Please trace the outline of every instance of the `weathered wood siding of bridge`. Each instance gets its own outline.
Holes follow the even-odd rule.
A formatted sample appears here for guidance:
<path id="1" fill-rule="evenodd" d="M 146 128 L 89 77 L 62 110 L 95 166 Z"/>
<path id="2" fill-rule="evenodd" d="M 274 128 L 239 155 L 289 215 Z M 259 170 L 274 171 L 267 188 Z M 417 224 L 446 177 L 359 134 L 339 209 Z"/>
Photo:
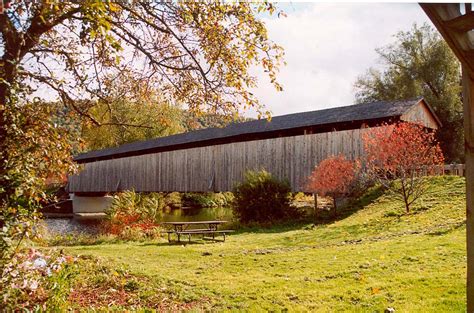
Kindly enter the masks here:
<path id="1" fill-rule="evenodd" d="M 351 159 L 360 158 L 363 153 L 363 134 L 369 127 L 402 121 L 420 123 L 428 128 L 437 129 L 441 124 L 429 105 L 421 98 L 411 100 L 376 102 L 316 111 L 298 113 L 274 117 L 272 121 L 260 120 L 232 124 L 224 128 L 213 128 L 122 145 L 118 147 L 92 151 L 80 155 L 75 159 L 85 168 L 79 173 L 69 178 L 69 191 L 76 193 L 105 193 L 132 189 L 138 192 L 169 192 L 173 191 L 188 192 L 224 191 L 232 190 L 236 183 L 242 181 L 245 171 L 264 169 L 281 179 L 287 179 L 294 191 L 304 191 L 305 181 L 317 164 L 327 157 L 342 154 Z"/>
<path id="2" fill-rule="evenodd" d="M 367 129 L 354 129 L 350 130 L 258 140 L 217 145 L 177 150 L 85 163 L 83 171 L 69 178 L 69 192 L 111 192 L 131 189 L 142 192 L 159 192 L 179 191 L 184 192 L 227 191 L 231 190 L 235 183 L 241 181 L 246 170 L 253 169 L 264 169 L 278 177 L 289 181 L 294 191 L 302 191 L 305 180 L 317 164 L 322 160 L 333 155 L 343 154 L 352 159 L 361 157 L 363 150 L 362 135 Z"/>

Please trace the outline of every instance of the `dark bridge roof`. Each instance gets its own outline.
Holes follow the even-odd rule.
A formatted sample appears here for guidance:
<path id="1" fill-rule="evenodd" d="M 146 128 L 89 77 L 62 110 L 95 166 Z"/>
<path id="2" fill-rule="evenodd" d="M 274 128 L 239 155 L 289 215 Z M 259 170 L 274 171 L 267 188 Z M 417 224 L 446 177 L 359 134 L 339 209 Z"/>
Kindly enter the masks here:
<path id="1" fill-rule="evenodd" d="M 232 142 L 234 138 L 245 136 L 250 137 L 259 134 L 277 134 L 278 132 L 309 127 L 324 127 L 330 125 L 359 121 L 381 120 L 399 117 L 405 113 L 412 107 L 420 102 L 422 98 L 400 101 L 380 101 L 314 111 L 291 114 L 273 117 L 270 122 L 265 119 L 232 124 L 223 128 L 210 128 L 164 137 L 143 141 L 133 142 L 116 147 L 92 151 L 75 156 L 75 160 L 80 163 L 150 153 L 158 151 L 178 149 L 186 145 L 194 144 L 194 146 L 212 144 L 216 142 Z"/>

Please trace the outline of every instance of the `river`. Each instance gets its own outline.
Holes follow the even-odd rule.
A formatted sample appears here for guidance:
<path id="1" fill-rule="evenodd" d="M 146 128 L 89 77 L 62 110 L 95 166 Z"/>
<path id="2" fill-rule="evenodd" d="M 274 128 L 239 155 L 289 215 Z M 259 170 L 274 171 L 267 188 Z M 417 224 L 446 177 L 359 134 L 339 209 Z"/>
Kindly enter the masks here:
<path id="1" fill-rule="evenodd" d="M 225 220 L 229 221 L 233 219 L 232 209 L 227 207 L 220 207 L 218 208 L 189 208 L 171 209 L 163 211 L 162 222 L 191 221 L 218 220 Z M 96 234 L 98 233 L 101 220 L 83 220 L 72 218 L 45 218 L 43 223 L 51 235 L 61 235 L 73 233 Z"/>

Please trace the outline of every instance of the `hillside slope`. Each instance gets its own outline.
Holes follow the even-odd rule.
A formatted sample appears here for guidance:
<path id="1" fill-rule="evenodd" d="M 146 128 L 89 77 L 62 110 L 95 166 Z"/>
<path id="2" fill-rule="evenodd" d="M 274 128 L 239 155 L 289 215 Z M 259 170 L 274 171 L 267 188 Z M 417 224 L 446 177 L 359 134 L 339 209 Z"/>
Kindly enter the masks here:
<path id="1" fill-rule="evenodd" d="M 438 177 L 431 180 L 430 193 L 423 197 L 410 214 L 404 214 L 402 203 L 390 195 L 372 189 L 367 195 L 343 214 L 340 220 L 323 225 L 311 225 L 242 231 L 232 236 L 224 243 L 204 243 L 185 245 L 169 245 L 165 242 L 128 243 L 69 247 L 65 248 L 71 253 L 92 255 L 105 258 L 115 264 L 126 265 L 134 274 L 148 276 L 161 288 L 171 290 L 176 298 L 186 302 L 202 301 L 206 307 L 217 310 L 232 308 L 247 310 L 334 311 L 382 312 L 390 306 L 398 312 L 463 312 L 465 304 L 465 286 L 466 264 L 464 215 L 465 211 L 464 179 L 456 177 Z"/>

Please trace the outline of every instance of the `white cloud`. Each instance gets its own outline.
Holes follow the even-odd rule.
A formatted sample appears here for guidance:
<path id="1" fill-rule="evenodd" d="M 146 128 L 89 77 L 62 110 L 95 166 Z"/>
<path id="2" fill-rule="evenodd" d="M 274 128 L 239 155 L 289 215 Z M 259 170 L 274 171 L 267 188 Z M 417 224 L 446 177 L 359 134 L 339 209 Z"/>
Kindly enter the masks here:
<path id="1" fill-rule="evenodd" d="M 429 20 L 418 4 L 353 4 L 346 3 L 328 4 L 324 3 L 306 4 L 283 4 L 283 9 L 288 16 L 284 18 L 265 18 L 270 38 L 285 48 L 287 66 L 282 68 L 279 74 L 279 81 L 283 84 L 284 92 L 278 92 L 269 84 L 263 73 L 259 73 L 260 87 L 254 91 L 266 108 L 276 115 L 354 104 L 354 93 L 353 84 L 359 74 L 363 74 L 370 66 L 377 66 L 378 57 L 374 49 L 393 42 L 393 36 L 397 31 L 410 29 L 413 23 L 421 24 Z M 251 111 L 245 115 L 255 116 Z"/>

